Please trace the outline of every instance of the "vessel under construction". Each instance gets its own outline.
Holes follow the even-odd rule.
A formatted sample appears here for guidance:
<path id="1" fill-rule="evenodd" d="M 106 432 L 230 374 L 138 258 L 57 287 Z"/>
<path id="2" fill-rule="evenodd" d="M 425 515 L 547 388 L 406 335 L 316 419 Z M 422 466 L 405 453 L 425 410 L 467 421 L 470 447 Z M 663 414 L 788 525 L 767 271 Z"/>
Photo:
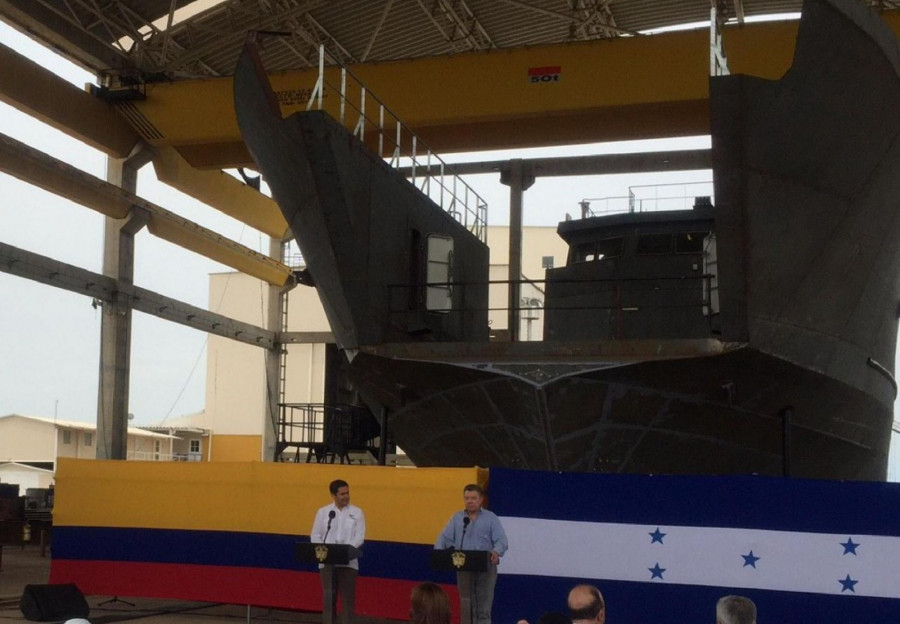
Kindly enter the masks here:
<path id="1" fill-rule="evenodd" d="M 245 49 L 235 74 L 235 103 L 243 138 L 293 230 L 345 361 L 331 377 L 336 386 L 353 389 L 361 405 L 386 416 L 391 436 L 418 466 L 501 466 L 542 470 L 717 474 L 750 473 L 836 479 L 884 479 L 896 388 L 893 376 L 900 278 L 900 44 L 882 21 L 854 0 L 805 0 L 792 68 L 777 82 L 739 75 L 710 78 L 714 199 L 701 198 L 688 210 L 592 216 L 559 224 L 559 234 L 570 245 L 566 267 L 547 269 L 542 342 L 490 341 L 488 323 L 488 249 L 481 237 L 483 222 L 441 210 L 427 193 L 385 163 L 378 149 L 323 111 L 312 110 L 282 119 L 253 46 Z"/>

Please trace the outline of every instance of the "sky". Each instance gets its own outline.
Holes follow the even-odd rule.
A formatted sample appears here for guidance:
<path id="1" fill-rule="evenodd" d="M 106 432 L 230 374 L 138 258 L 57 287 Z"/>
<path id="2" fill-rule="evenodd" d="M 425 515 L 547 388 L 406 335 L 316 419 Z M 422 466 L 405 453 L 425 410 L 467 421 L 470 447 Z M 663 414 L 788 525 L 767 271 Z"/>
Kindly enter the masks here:
<path id="1" fill-rule="evenodd" d="M 17 413 L 87 422 L 96 420 L 101 312 L 89 298 L 0 272 L 0 414 Z M 136 311 L 133 316 L 129 410 L 136 424 L 153 424 L 204 409 L 207 334 Z M 0 241 L 100 273 L 104 220 L 100 214 L 0 173 Z M 711 180 L 711 171 L 538 179 L 525 194 L 525 225 L 555 226 L 568 213 L 576 217 L 581 199 L 624 196 L 629 188 L 655 184 Z M 193 305 L 216 311 L 208 302 L 208 275 L 229 268 L 151 236 L 145 228 L 136 236 L 135 284 Z M 0 102 L 0 132 L 105 180 L 106 155 Z M 262 253 L 268 252 L 268 239 L 257 231 L 157 181 L 151 164 L 138 174 L 138 195 Z M 665 141 L 616 143 L 444 156 L 447 162 L 456 162 L 709 147 L 709 136 Z M 94 79 L 92 75 L 0 22 L 0 41 L 80 87 Z M 508 225 L 508 188 L 500 184 L 497 173 L 465 178 L 489 203 L 489 225 Z M 900 475 L 892 466 L 891 476 Z"/>

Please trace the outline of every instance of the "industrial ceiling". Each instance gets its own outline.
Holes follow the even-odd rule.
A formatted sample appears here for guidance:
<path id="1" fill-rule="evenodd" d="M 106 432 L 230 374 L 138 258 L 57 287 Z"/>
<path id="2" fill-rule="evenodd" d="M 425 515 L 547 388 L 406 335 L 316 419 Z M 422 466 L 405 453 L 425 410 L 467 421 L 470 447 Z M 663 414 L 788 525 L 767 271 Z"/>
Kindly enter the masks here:
<path id="1" fill-rule="evenodd" d="M 636 35 L 654 29 L 709 20 L 711 0 L 0 0 L 0 18 L 55 48 L 98 75 L 137 73 L 142 80 L 167 80 L 230 75 L 248 30 L 278 31 L 285 34 L 264 50 L 264 64 L 271 70 L 307 68 L 316 63 L 319 44 L 324 45 L 330 59 L 345 64 L 416 58 L 492 49 L 506 49 Z M 802 0 L 717 0 L 728 17 L 739 22 L 756 16 L 800 11 Z M 868 5 L 884 10 L 897 8 L 900 0 L 865 0 Z"/>

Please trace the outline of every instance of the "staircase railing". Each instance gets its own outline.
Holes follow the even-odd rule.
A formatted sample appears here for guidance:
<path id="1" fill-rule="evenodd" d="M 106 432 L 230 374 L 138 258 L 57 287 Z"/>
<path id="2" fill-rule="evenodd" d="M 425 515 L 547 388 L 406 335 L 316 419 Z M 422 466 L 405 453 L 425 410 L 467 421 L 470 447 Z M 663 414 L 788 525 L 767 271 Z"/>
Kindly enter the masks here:
<path id="1" fill-rule="evenodd" d="M 324 45 L 319 47 L 318 76 L 306 109 L 326 110 L 352 131 L 355 136 L 368 145 L 393 168 L 408 168 L 411 183 L 482 241 L 486 242 L 487 203 L 471 186 L 455 174 L 446 173 L 447 165 L 432 149 L 407 126 L 347 68 L 339 64 L 331 72 L 333 76 L 339 69 L 340 83 L 336 84 L 327 79 Z M 336 100 L 329 97 L 333 94 Z"/>

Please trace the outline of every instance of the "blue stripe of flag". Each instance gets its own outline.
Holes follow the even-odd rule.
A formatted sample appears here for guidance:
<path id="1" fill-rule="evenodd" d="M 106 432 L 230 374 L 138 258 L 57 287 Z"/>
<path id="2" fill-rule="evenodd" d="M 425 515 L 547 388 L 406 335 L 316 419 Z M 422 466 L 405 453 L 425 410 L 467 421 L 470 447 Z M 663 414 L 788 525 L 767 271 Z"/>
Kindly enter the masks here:
<path id="1" fill-rule="evenodd" d="M 792 531 L 900 536 L 900 484 L 892 483 L 824 481 L 751 476 L 708 477 L 686 476 L 609 475 L 585 473 L 557 473 L 490 468 L 490 509 L 501 516 L 578 521 L 709 527 L 734 527 Z"/>
<path id="2" fill-rule="evenodd" d="M 216 531 L 131 528 L 58 526 L 54 528 L 53 557 L 59 559 L 82 560 L 96 560 L 252 567 L 293 570 L 316 570 L 315 566 L 302 564 L 295 560 L 296 542 L 309 540 L 309 536 Z M 432 571 L 428 565 L 432 545 L 374 541 L 367 541 L 363 548 L 363 556 L 360 560 L 360 574 L 373 577 L 411 580 L 428 579 L 441 583 L 454 583 L 456 578 L 450 573 Z"/>

